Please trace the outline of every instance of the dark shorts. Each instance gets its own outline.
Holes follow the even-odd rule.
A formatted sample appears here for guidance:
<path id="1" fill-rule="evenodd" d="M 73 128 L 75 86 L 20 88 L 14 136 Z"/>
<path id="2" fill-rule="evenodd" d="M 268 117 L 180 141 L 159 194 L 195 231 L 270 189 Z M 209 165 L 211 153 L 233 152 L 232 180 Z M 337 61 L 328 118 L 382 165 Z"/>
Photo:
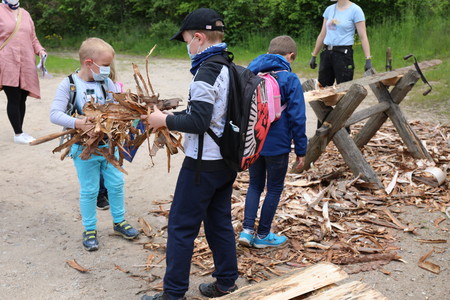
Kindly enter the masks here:
<path id="1" fill-rule="evenodd" d="M 324 48 L 320 55 L 320 63 L 318 81 L 323 86 L 332 86 L 336 80 L 337 84 L 344 82 L 353 80 L 354 71 L 354 67 L 353 52 L 352 46 L 336 46 L 331 50 Z"/>

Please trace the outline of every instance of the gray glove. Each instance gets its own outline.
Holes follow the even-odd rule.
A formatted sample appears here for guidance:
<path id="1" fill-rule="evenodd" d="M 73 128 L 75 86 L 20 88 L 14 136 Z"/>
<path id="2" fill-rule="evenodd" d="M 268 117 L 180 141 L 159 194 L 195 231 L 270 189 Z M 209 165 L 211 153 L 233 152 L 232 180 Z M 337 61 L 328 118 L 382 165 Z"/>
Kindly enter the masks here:
<path id="1" fill-rule="evenodd" d="M 309 64 L 311 69 L 315 69 L 317 66 L 316 61 L 316 57 L 314 56 L 312 56 L 310 60 L 310 63 Z"/>
<path id="2" fill-rule="evenodd" d="M 366 59 L 365 66 L 364 65 L 364 70 L 366 71 L 372 68 L 372 60 L 370 59 Z"/>

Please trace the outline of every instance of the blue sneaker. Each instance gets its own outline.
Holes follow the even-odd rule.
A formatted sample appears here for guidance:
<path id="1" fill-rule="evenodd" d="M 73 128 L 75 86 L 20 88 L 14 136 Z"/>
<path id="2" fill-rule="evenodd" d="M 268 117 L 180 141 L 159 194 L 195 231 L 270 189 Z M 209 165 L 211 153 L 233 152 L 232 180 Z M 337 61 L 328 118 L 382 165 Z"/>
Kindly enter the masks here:
<path id="1" fill-rule="evenodd" d="M 247 247 L 251 247 L 253 244 L 254 239 L 254 235 L 250 232 L 252 231 L 246 230 L 244 229 L 240 234 L 238 239 L 238 243 L 242 245 Z"/>
<path id="2" fill-rule="evenodd" d="M 98 240 L 97 237 L 97 231 L 95 230 L 92 230 L 88 231 L 84 231 L 83 234 L 83 241 L 82 243 L 84 247 L 87 251 L 94 251 L 98 250 L 99 246 Z"/>
<path id="3" fill-rule="evenodd" d="M 283 245 L 287 240 L 287 236 L 277 235 L 271 232 L 264 238 L 259 238 L 257 234 L 255 238 L 254 237 L 253 246 L 256 248 L 277 247 Z"/>
<path id="4" fill-rule="evenodd" d="M 126 239 L 133 239 L 139 236 L 139 232 L 134 228 L 125 220 L 119 223 L 114 223 L 114 227 L 113 228 L 115 233 L 119 235 L 120 235 Z"/>

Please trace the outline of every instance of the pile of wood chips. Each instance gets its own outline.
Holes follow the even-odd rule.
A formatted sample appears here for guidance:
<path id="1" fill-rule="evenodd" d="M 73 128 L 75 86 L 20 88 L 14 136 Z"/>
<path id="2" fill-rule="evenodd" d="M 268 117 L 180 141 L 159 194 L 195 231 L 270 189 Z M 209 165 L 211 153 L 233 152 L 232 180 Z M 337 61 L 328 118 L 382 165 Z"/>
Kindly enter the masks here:
<path id="1" fill-rule="evenodd" d="M 450 124 L 438 125 L 421 122 L 409 123 L 424 143 L 435 161 L 416 160 L 410 156 L 391 122 L 386 122 L 379 131 L 362 150 L 365 157 L 385 186 L 386 190 L 380 190 L 354 176 L 346 166 L 336 147 L 331 142 L 324 153 L 310 170 L 302 174 L 294 174 L 288 173 L 283 193 L 272 226 L 272 231 L 288 237 L 287 247 L 267 249 L 248 248 L 238 245 L 237 250 L 240 275 L 251 281 L 259 282 L 284 273 L 293 267 L 304 267 L 323 261 L 346 266 L 347 273 L 355 273 L 377 269 L 393 260 L 402 259 L 395 251 L 400 249 L 395 244 L 397 231 L 405 231 L 415 235 L 416 231 L 412 225 L 402 223 L 396 216 L 404 205 L 412 205 L 445 213 L 450 204 L 449 185 L 450 177 L 446 170 L 450 168 Z M 237 238 L 242 228 L 245 200 L 249 179 L 248 172 L 241 172 L 235 182 L 232 208 L 233 224 Z M 195 242 L 193 264 L 199 267 L 192 272 L 201 275 L 212 274 L 214 266 L 210 249 L 202 232 Z M 431 165 L 439 168 L 446 173 L 446 181 L 439 185 L 433 184 L 431 179 L 425 182 L 416 179 L 415 173 Z M 145 249 L 157 250 L 161 254 L 150 254 L 151 261 L 159 255 L 158 264 L 164 259 L 165 245 L 152 241 L 144 244 Z M 154 202 L 161 208 L 150 212 L 167 216 L 169 212 L 169 206 Z M 445 219 L 445 214 L 434 223 L 440 230 L 449 231 L 438 224 Z M 164 236 L 165 228 L 155 235 L 147 231 L 147 237 Z M 357 132 L 363 125 L 352 125 L 352 131 Z M 162 284 L 158 284 L 154 289 L 160 289 Z M 295 159 L 292 155 L 291 162 Z"/>

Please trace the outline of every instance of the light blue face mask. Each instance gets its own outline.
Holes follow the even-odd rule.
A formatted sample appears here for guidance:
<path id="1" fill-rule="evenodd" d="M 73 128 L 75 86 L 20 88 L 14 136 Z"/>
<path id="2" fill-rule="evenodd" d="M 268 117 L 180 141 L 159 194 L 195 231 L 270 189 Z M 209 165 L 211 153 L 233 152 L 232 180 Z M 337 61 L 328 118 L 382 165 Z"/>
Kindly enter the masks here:
<path id="1" fill-rule="evenodd" d="M 191 54 L 190 49 L 191 44 L 195 38 L 192 38 L 190 43 L 188 44 L 187 45 L 187 51 L 190 58 L 192 60 L 196 57 L 198 53 L 194 54 Z"/>
<path id="2" fill-rule="evenodd" d="M 108 78 L 110 74 L 110 66 L 100 66 L 93 62 L 99 69 L 100 73 L 96 73 L 91 69 L 92 74 L 95 81 L 107 81 Z"/>

